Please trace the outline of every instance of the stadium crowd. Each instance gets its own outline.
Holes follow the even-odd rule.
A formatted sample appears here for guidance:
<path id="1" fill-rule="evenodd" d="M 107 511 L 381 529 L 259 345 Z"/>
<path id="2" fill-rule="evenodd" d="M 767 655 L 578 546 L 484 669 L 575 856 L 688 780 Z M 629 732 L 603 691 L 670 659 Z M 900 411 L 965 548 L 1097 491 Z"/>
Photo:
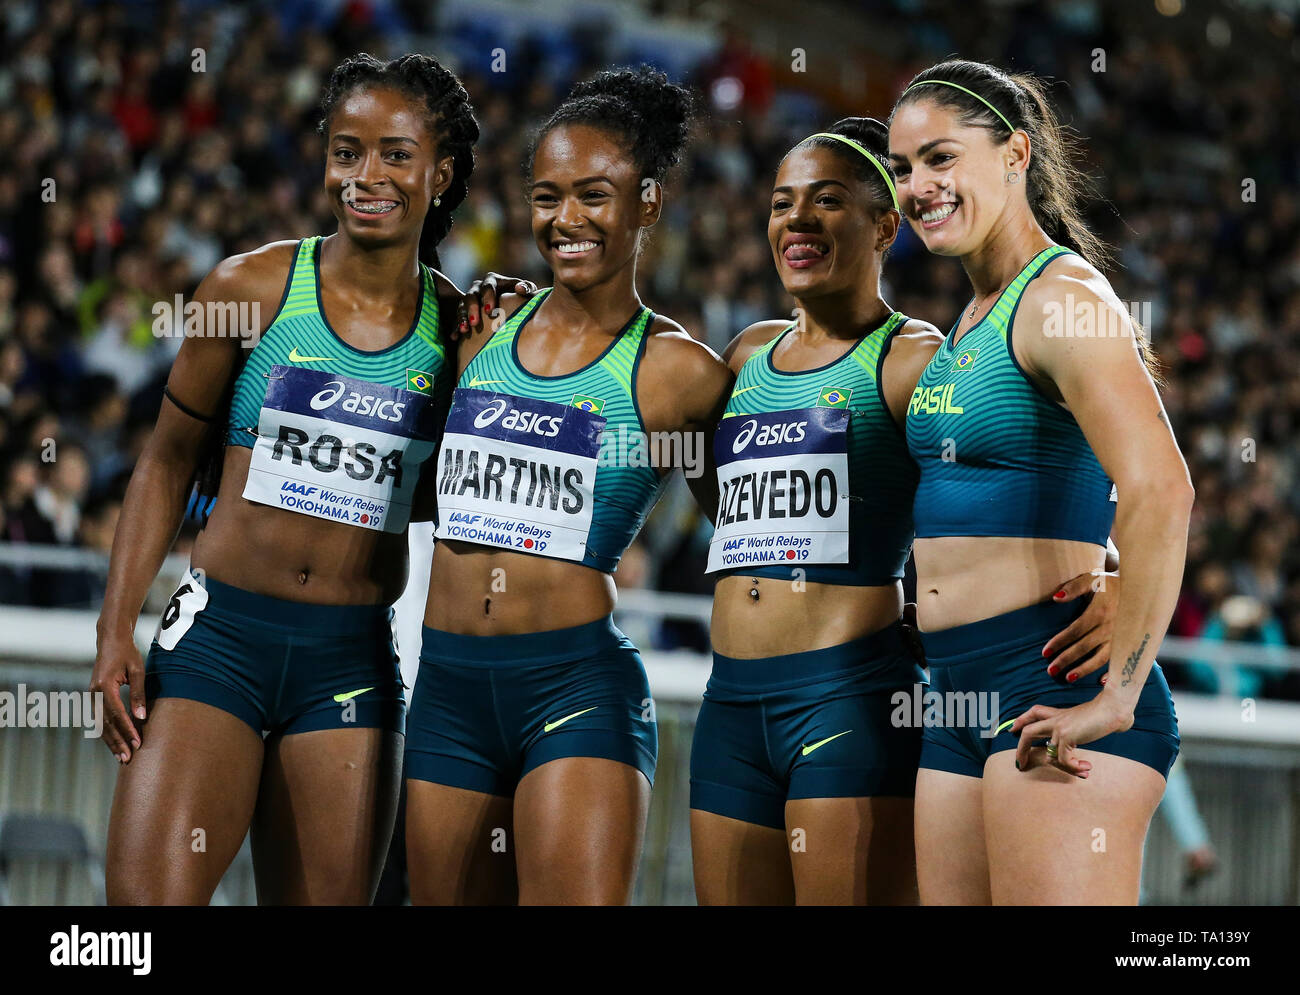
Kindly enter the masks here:
<path id="1" fill-rule="evenodd" d="M 433 14 L 419 4 L 341 4 L 306 13 L 305 5 L 29 2 L 1 7 L 0 138 L 11 159 L 0 175 L 0 541 L 108 551 L 127 479 L 152 425 L 178 337 L 155 334 L 153 302 L 189 294 L 218 259 L 270 242 L 334 229 L 323 191 L 317 102 L 331 66 L 355 50 L 395 56 L 410 37 L 426 39 L 466 83 L 483 129 L 469 195 L 439 253 L 443 270 L 462 286 L 488 269 L 546 280 L 532 243 L 519 168 L 527 138 L 574 79 L 619 59 L 600 31 L 574 29 L 561 37 L 565 58 L 547 58 L 556 37 L 522 46 L 503 74 L 465 52 L 491 40 L 473 23 L 434 29 Z M 1265 44 L 1258 57 L 1241 58 L 1241 45 L 1141 38 L 1118 23 L 1123 5 L 1085 2 L 1048 7 L 1037 31 L 1000 31 L 995 13 L 974 47 L 932 24 L 911 24 L 900 1 L 868 5 L 906 43 L 883 70 L 897 83 L 952 52 L 1053 76 L 1058 105 L 1080 135 L 1100 194 L 1092 220 L 1115 248 L 1114 287 L 1145 322 L 1163 366 L 1165 402 L 1198 488 L 1185 582 L 1171 633 L 1300 646 L 1300 441 L 1300 165 L 1300 118 L 1277 111 L 1296 104 L 1294 75 L 1275 71 Z M 692 73 L 708 109 L 687 162 L 670 185 L 667 213 L 650 240 L 641 272 L 643 298 L 718 349 L 753 320 L 790 313 L 766 243 L 767 189 L 779 159 L 794 141 L 850 112 L 885 117 L 889 107 L 830 108 L 785 87 L 781 74 L 731 33 Z M 708 591 L 703 569 L 709 527 L 680 487 L 660 507 L 618 579 L 662 590 Z M 954 261 L 932 258 L 905 230 L 886 267 L 887 297 L 899 309 L 948 329 L 966 298 L 966 281 Z M 102 572 L 29 568 L 0 560 L 0 603 L 94 606 L 102 594 Z M 1174 671 L 1172 680 L 1204 690 L 1300 698 L 1300 673 L 1240 668 L 1234 678 L 1194 664 Z"/>

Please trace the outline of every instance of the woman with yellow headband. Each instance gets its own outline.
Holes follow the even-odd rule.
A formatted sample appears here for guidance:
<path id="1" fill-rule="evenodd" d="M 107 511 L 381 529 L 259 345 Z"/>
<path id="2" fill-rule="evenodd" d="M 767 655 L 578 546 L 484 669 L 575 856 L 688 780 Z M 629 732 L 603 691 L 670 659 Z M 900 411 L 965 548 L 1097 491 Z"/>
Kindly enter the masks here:
<path id="1" fill-rule="evenodd" d="M 783 286 L 799 303 L 798 321 L 764 321 L 747 328 L 730 344 L 725 357 L 738 376 L 714 443 L 720 496 L 708 570 L 718 573 L 712 622 L 713 670 L 698 719 L 691 759 L 691 823 L 697 898 L 703 904 L 903 904 L 917 901 L 912 832 L 912 800 L 925 712 L 924 676 L 906 638 L 901 579 L 912 541 L 911 508 L 918 470 L 907 454 L 902 425 L 917 378 L 943 339 L 936 328 L 895 311 L 881 298 L 882 261 L 901 224 L 893 182 L 885 157 L 887 130 L 879 121 L 852 117 L 799 143 L 782 161 L 772 195 L 768 237 Z"/>
<path id="2" fill-rule="evenodd" d="M 921 900 L 928 904 L 1108 904 L 1137 902 L 1144 836 L 1178 749 L 1177 725 L 1167 685 L 1154 660 L 1179 591 L 1193 491 L 1148 366 L 1145 344 L 1103 274 L 1106 248 L 1081 222 L 1078 204 L 1086 179 L 1076 170 L 1040 82 L 978 63 L 951 60 L 919 74 L 893 109 L 889 140 L 902 212 L 931 253 L 961 258 L 975 296 L 922 374 L 907 408 L 907 444 L 921 471 L 915 504 L 918 616 L 934 691 L 998 703 L 997 735 L 978 737 L 953 726 L 926 727 L 916 790 L 916 836 Z M 1072 622 L 1079 609 L 1054 596 L 1063 579 L 1100 568 L 1112 525 L 1128 566 L 1109 644 L 1067 678 L 1044 671 L 1040 649 L 1044 635 Z"/>

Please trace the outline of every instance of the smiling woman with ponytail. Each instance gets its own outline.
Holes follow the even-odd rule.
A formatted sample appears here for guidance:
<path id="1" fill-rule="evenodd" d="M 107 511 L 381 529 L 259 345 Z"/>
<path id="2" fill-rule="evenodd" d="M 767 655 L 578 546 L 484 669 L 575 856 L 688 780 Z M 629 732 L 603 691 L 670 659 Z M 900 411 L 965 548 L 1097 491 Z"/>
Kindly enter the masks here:
<path id="1" fill-rule="evenodd" d="M 1108 904 L 1137 902 L 1144 837 L 1179 744 L 1171 697 L 1155 657 L 1179 591 L 1193 491 L 1163 409 L 1143 338 L 1102 273 L 1110 253 L 1081 220 L 1080 203 L 1088 188 L 1040 81 L 977 62 L 949 61 L 920 73 L 900 97 L 891 116 L 890 147 L 903 214 L 931 253 L 961 258 L 975 296 L 923 372 L 907 411 L 907 442 L 921 472 L 914 507 L 919 618 L 933 690 L 997 702 L 997 728 L 926 727 L 917 782 L 916 835 L 921 900 L 927 903 Z M 1105 596 L 1116 601 L 1112 636 L 1068 675 L 1042 659 L 1042 639 L 1064 625 L 1075 631 L 1081 606 L 1061 599 L 1058 589 L 1078 573 L 1100 573 L 1111 528 L 1126 565 L 1122 589 L 1109 577 Z M 1047 320 L 1063 311 L 1090 310 L 1091 328 L 1124 328 L 1124 336 L 1072 336 Z M 1106 826 L 1108 845 L 1104 861 L 1086 843 L 1097 826 Z"/>

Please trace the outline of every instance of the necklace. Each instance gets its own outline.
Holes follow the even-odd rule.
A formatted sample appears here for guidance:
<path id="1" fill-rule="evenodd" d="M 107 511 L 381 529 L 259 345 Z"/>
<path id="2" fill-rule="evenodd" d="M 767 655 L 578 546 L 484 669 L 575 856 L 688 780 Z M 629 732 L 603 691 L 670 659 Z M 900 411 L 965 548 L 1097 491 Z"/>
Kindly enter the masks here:
<path id="1" fill-rule="evenodd" d="M 971 307 L 968 313 L 968 317 L 973 319 L 976 313 L 982 305 L 978 299 Z M 989 296 L 995 300 L 1003 293 L 1010 284 L 1011 280 L 1006 283 L 994 294 Z"/>

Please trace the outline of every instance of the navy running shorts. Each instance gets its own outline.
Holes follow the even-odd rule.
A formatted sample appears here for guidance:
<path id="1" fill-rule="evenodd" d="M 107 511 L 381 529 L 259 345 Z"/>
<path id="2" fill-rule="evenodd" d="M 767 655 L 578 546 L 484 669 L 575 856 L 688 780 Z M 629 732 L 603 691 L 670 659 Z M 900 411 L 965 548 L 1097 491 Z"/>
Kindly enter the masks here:
<path id="1" fill-rule="evenodd" d="M 638 768 L 653 785 L 658 745 L 657 726 L 646 673 L 638 650 L 607 616 L 589 623 L 559 630 L 499 636 L 461 635 L 425 627 L 419 670 L 408 719 L 405 759 L 406 777 L 498 796 L 512 796 L 520 779 L 547 761 L 570 757 L 590 757 L 614 760 Z"/>
<path id="2" fill-rule="evenodd" d="M 714 653 L 713 669 L 697 720 L 690 761 L 691 808 L 774 828 L 785 828 L 784 803 L 794 799 L 845 797 L 912 797 L 921 745 L 921 728 L 897 722 L 897 695 L 925 682 L 924 674 L 904 642 L 900 622 L 870 635 L 830 648 L 759 659 L 736 659 Z"/>
<path id="3" fill-rule="evenodd" d="M 259 733 L 291 734 L 331 728 L 382 728 L 403 732 L 406 709 L 404 691 L 391 629 L 392 608 L 378 605 L 323 605 L 300 603 L 259 595 L 210 579 L 191 569 L 164 612 L 146 662 L 146 698 L 175 697 L 201 701 L 237 716 Z"/>

